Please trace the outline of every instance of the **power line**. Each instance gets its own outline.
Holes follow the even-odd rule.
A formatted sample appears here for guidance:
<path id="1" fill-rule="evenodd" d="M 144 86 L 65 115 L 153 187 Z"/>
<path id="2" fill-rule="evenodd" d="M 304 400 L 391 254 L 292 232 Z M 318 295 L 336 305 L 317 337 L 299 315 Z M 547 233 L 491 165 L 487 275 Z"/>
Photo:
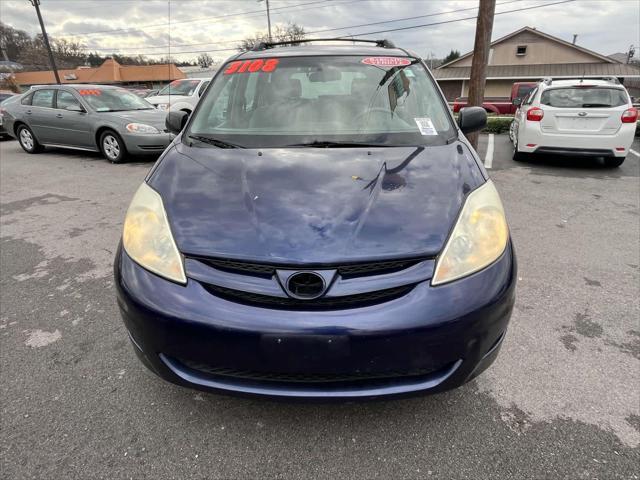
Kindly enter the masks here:
<path id="1" fill-rule="evenodd" d="M 358 33 L 353 35 L 363 36 L 400 31 L 431 26 L 445 24 L 474 19 L 476 19 L 477 15 L 475 16 L 452 20 L 437 22 L 426 24 L 411 26 L 392 29 Z M 527 7 L 495 13 L 495 15 L 499 15 L 540 8 L 567 3 L 573 2 L 576 0 L 564 0 L 556 2 Z"/>
<path id="2" fill-rule="evenodd" d="M 141 32 L 145 29 L 160 27 L 165 27 L 179 24 L 192 23 L 211 20 L 220 19 L 256 13 L 264 14 L 264 10 L 255 10 L 232 13 L 218 16 L 199 18 L 197 19 L 174 22 L 170 25 L 166 22 L 164 23 L 145 25 L 138 27 L 132 27 L 98 31 L 74 33 L 75 34 L 58 35 L 58 37 L 69 37 L 86 36 L 100 34 L 106 34 L 122 32 Z M 271 11 L 284 10 L 307 5 L 330 2 L 334 0 L 314 0 L 314 1 L 293 5 L 271 8 Z"/>
<path id="3" fill-rule="evenodd" d="M 424 24 L 377 31 L 357 33 L 353 34 L 353 36 L 364 36 L 390 32 L 401 31 L 432 26 L 459 22 L 469 20 L 476 19 L 477 15 L 468 17 Z M 563 0 L 560 1 L 505 11 L 495 13 L 495 15 L 500 15 L 535 9 L 573 2 L 576 0 Z M 172 55 L 199 53 L 205 53 L 229 51 L 237 51 L 236 47 L 223 49 L 193 50 L 188 51 L 172 52 Z M 147 56 L 162 55 L 166 55 L 166 51 L 162 53 L 150 53 L 142 54 Z M 134 56 L 137 54 L 128 54 Z M 322 41 L 322 38 L 317 39 Z"/>
<path id="4" fill-rule="evenodd" d="M 322 33 L 353 28 L 357 28 L 365 26 L 370 26 L 403 21 L 408 20 L 415 20 L 413 19 L 432 17 L 455 13 L 472 10 L 475 10 L 479 7 L 477 6 L 461 9 L 444 12 L 422 15 L 418 16 L 408 17 L 397 19 L 364 24 L 341 27 L 319 30 L 308 32 L 309 34 Z M 498 3 L 497 6 L 502 5 L 524 1 L 522 0 L 509 0 L 509 1 Z"/>
<path id="5" fill-rule="evenodd" d="M 377 22 L 339 27 L 328 29 L 324 29 L 305 32 L 306 35 L 310 35 L 315 34 L 361 27 L 392 23 L 423 18 L 439 16 L 462 12 L 472 10 L 476 10 L 477 6 L 449 11 L 401 18 Z M 180 47 L 237 43 L 245 39 L 235 39 L 231 40 L 180 44 L 171 45 L 171 47 Z M 134 50 L 140 53 L 145 53 L 134 47 L 130 48 L 114 48 L 104 47 L 98 48 L 86 47 L 87 50 L 108 51 L 116 50 L 121 51 Z M 507 4 L 520 2 L 524 0 L 510 0 L 497 4 L 498 6 Z M 168 45 L 146 47 L 145 50 L 149 49 L 168 48 Z M 355 2 L 353 0 L 348 2 L 334 5 L 343 5 Z"/>

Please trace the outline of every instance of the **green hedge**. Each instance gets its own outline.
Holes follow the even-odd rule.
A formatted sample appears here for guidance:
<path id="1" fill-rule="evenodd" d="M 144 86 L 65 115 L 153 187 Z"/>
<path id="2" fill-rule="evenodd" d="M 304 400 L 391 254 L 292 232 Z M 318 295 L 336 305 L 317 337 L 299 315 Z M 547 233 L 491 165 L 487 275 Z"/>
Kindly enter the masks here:
<path id="1" fill-rule="evenodd" d="M 504 133 L 508 133 L 510 125 L 513 120 L 513 117 L 487 117 L 487 125 L 483 131 L 485 133 L 492 133 L 497 134 Z"/>

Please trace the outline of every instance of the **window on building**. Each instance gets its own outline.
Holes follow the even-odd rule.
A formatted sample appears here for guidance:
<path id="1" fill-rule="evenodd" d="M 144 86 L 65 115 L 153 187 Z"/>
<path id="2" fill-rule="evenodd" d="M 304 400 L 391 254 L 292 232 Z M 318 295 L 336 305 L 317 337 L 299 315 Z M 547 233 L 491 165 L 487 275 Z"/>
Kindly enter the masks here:
<path id="1" fill-rule="evenodd" d="M 522 56 L 526 55 L 527 50 L 527 46 L 525 45 L 519 45 L 518 47 L 517 45 L 516 55 L 518 56 Z"/>

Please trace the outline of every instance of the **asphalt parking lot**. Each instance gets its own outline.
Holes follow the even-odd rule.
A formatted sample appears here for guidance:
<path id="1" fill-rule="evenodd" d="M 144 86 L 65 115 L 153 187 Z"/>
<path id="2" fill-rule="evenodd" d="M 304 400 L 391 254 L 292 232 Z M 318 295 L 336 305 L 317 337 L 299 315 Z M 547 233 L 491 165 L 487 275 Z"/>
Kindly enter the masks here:
<path id="1" fill-rule="evenodd" d="M 96 154 L 51 150 L 39 155 L 26 155 L 15 141 L 0 141 L 1 264 L 0 311 L 1 472 L 4 479 L 143 478 L 508 478 L 631 479 L 640 477 L 640 158 L 631 153 L 620 169 L 606 169 L 595 159 L 544 158 L 522 163 L 513 162 L 507 135 L 481 136 L 480 155 L 484 159 L 492 149 L 490 173 L 502 195 L 519 259 L 518 298 L 509 333 L 496 364 L 482 376 L 454 392 L 420 398 L 348 404 L 295 404 L 203 394 L 168 384 L 146 371 L 135 357 L 118 314 L 112 277 L 112 262 L 127 205 L 152 162 L 111 165 Z M 638 139 L 632 148 L 640 152 Z"/>

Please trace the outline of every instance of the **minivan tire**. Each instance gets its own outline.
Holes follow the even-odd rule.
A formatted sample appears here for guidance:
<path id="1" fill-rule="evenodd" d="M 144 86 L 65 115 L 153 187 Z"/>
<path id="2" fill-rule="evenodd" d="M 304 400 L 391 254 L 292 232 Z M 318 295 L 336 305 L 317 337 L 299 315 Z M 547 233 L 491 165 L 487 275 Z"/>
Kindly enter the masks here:
<path id="1" fill-rule="evenodd" d="M 616 168 L 620 166 L 624 163 L 626 157 L 608 157 L 604 159 L 605 165 L 606 167 L 611 168 Z"/>
<path id="2" fill-rule="evenodd" d="M 124 162 L 127 152 L 124 143 L 120 136 L 114 130 L 105 130 L 100 136 L 100 149 L 104 157 L 110 162 L 115 164 Z"/>
<path id="3" fill-rule="evenodd" d="M 30 154 L 38 153 L 42 151 L 43 147 L 37 140 L 31 129 L 26 125 L 23 124 L 18 127 L 16 132 L 18 140 L 20 144 L 24 151 Z"/>

